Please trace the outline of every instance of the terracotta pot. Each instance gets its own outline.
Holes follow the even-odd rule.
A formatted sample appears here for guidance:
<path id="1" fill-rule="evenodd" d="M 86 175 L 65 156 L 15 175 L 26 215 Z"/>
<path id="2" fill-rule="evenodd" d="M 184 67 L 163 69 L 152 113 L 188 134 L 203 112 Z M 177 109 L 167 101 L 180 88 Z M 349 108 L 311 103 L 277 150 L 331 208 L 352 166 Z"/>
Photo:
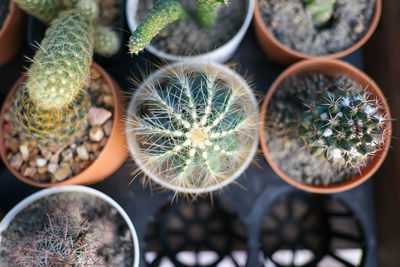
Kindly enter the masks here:
<path id="1" fill-rule="evenodd" d="M 16 55 L 19 51 L 22 46 L 26 33 L 26 17 L 24 14 L 13 1 L 10 1 L 9 13 L 0 31 L 0 67 L 4 65 Z"/>
<path id="2" fill-rule="evenodd" d="M 79 184 L 88 185 L 98 182 L 108 177 L 120 167 L 126 159 L 128 154 L 124 131 L 125 126 L 124 125 L 123 118 L 125 107 L 123 104 L 119 86 L 106 71 L 97 64 L 93 62 L 92 67 L 96 69 L 108 84 L 114 100 L 114 106 L 113 115 L 114 121 L 111 133 L 107 143 L 95 161 L 87 168 L 77 175 L 57 183 L 46 183 L 33 181 L 32 179 L 25 177 L 15 169 L 11 167 L 10 163 L 7 159 L 7 152 L 3 140 L 4 138 L 3 131 L 0 131 L 0 155 L 3 161 L 12 174 L 20 180 L 28 184 L 39 187 L 49 187 L 63 185 L 75 185 Z M 1 110 L 0 119 L 0 129 L 3 129 L 5 123 L 4 118 L 5 113 L 11 102 L 14 95 L 22 82 L 24 82 L 27 77 L 24 75 L 17 80 L 7 97 Z"/>
<path id="3" fill-rule="evenodd" d="M 373 34 L 379 22 L 382 9 L 382 0 L 376 0 L 375 10 L 368 29 L 362 37 L 350 47 L 344 50 L 331 54 L 320 56 L 311 55 L 298 52 L 284 45 L 278 40 L 275 37 L 267 28 L 262 18 L 259 8 L 258 1 L 256 1 L 254 15 L 254 25 L 256 37 L 260 46 L 265 54 L 270 58 L 280 64 L 284 65 L 288 65 L 303 59 L 320 58 L 328 58 L 332 59 L 341 58 L 353 52 L 362 46 Z"/>
<path id="4" fill-rule="evenodd" d="M 327 59 L 321 58 L 301 61 L 286 69 L 274 82 L 271 86 L 266 96 L 262 105 L 261 115 L 260 134 L 261 146 L 265 157 L 271 167 L 283 180 L 296 187 L 303 190 L 315 193 L 335 193 L 345 191 L 355 187 L 366 181 L 376 172 L 383 162 L 388 152 L 390 146 L 392 130 L 392 125 L 389 121 L 389 128 L 385 137 L 383 149 L 376 154 L 369 162 L 367 166 L 356 176 L 340 184 L 336 184 L 327 186 L 316 186 L 304 184 L 296 181 L 284 173 L 272 159 L 269 153 L 265 138 L 265 132 L 264 125 L 268 104 L 275 91 L 286 78 L 299 73 L 312 73 L 316 72 L 328 75 L 338 75 L 343 74 L 359 83 L 377 97 L 382 105 L 384 111 L 390 120 L 391 117 L 389 107 L 385 97 L 380 89 L 372 79 L 364 73 L 355 67 L 345 62 L 339 60 Z"/>

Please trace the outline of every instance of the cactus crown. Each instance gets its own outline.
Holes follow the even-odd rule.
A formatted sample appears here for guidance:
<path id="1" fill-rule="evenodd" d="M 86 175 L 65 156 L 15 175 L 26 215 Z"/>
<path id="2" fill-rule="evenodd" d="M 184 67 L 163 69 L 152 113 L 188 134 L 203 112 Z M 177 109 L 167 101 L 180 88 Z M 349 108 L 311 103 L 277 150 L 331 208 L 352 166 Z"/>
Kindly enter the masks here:
<path id="1" fill-rule="evenodd" d="M 156 82 L 149 82 L 136 93 L 135 102 L 136 111 L 128 116 L 128 128 L 135 133 L 135 144 L 137 151 L 133 152 L 135 160 L 141 162 L 143 169 L 176 190 L 177 187 L 187 191 L 191 189 L 205 189 L 223 182 L 231 177 L 244 163 L 251 155 L 251 150 L 257 135 L 257 108 L 252 98 L 244 88 L 230 77 L 226 77 L 217 70 L 209 69 L 204 69 L 197 71 L 188 70 L 183 66 L 174 71 L 168 72 L 163 80 Z"/>
<path id="2" fill-rule="evenodd" d="M 37 18 L 43 22 L 45 23 L 49 23 L 50 22 L 57 17 L 58 13 L 63 9 L 62 4 L 60 0 L 12 0 L 16 2 L 21 9 Z"/>
<path id="3" fill-rule="evenodd" d="M 367 91 L 362 89 L 360 85 L 345 78 L 340 78 L 334 82 L 328 90 L 324 90 L 318 99 L 311 103 L 307 103 L 310 110 L 302 115 L 301 120 L 300 134 L 307 146 L 309 147 L 312 154 L 323 157 L 333 164 L 346 166 L 359 167 L 365 165 L 368 158 L 381 149 L 384 139 L 384 135 L 386 120 L 378 101 L 371 96 Z"/>
<path id="4" fill-rule="evenodd" d="M 43 226 L 41 230 L 26 237 L 15 244 L 15 248 L 12 254 L 10 255 L 19 266 L 91 266 L 97 264 L 97 257 L 96 252 L 99 247 L 94 247 L 92 238 L 93 234 L 89 220 L 83 216 L 82 211 L 71 206 L 67 209 L 60 208 L 55 210 L 52 214 L 48 214 Z"/>
<path id="5" fill-rule="evenodd" d="M 303 0 L 304 3 L 307 9 L 311 14 L 315 26 L 320 27 L 318 26 L 323 26 L 325 23 L 329 21 L 332 16 L 334 11 L 334 7 L 336 0 Z"/>
<path id="6" fill-rule="evenodd" d="M 129 51 L 136 54 L 143 50 L 158 33 L 169 24 L 179 19 L 188 19 L 189 16 L 178 0 L 162 0 L 154 9 L 152 13 L 142 22 L 132 34 L 129 41 Z M 196 5 L 197 9 L 196 16 L 196 20 L 201 27 L 210 27 L 214 25 L 219 8 L 222 2 L 226 4 L 229 0 L 196 0 Z"/>

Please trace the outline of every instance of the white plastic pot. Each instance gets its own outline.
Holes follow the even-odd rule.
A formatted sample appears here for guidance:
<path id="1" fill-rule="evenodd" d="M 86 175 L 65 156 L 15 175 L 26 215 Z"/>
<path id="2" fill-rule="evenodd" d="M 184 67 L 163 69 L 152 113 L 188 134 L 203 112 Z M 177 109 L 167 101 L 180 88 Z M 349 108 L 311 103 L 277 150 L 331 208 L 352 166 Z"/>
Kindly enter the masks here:
<path id="1" fill-rule="evenodd" d="M 132 265 L 134 267 L 139 267 L 139 244 L 136 232 L 134 227 L 127 213 L 123 210 L 121 206 L 111 198 L 105 194 L 97 190 L 93 189 L 89 187 L 77 185 L 68 185 L 66 186 L 60 186 L 41 190 L 29 196 L 20 202 L 13 208 L 9 211 L 5 217 L 1 220 L 0 225 L 0 246 L 2 237 L 1 233 L 8 228 L 9 225 L 16 216 L 28 206 L 32 203 L 38 200 L 47 196 L 59 193 L 70 192 L 75 192 L 88 194 L 99 198 L 103 200 L 115 208 L 119 213 L 122 217 L 126 223 L 132 235 L 133 244 L 134 248 L 134 261 Z"/>
<path id="2" fill-rule="evenodd" d="M 248 0 L 247 13 L 244 22 L 238 32 L 228 42 L 212 51 L 205 53 L 193 56 L 181 56 L 164 52 L 149 44 L 145 47 L 149 52 L 160 58 L 171 62 L 178 61 L 188 60 L 201 61 L 213 61 L 223 63 L 230 59 L 238 48 L 251 22 L 253 14 L 255 4 L 255 0 Z M 138 1 L 148 1 L 146 0 L 127 0 L 126 9 L 126 16 L 129 27 L 132 33 L 136 29 L 140 22 L 137 21 L 136 15 L 137 11 Z"/>
<path id="3" fill-rule="evenodd" d="M 218 184 L 204 188 L 184 188 L 173 185 L 167 182 L 151 172 L 144 164 L 139 156 L 136 156 L 139 148 L 135 133 L 130 126 L 128 122 L 126 125 L 127 144 L 131 154 L 139 168 L 149 177 L 155 182 L 164 187 L 176 192 L 194 194 L 200 194 L 207 193 L 221 189 L 235 180 L 245 171 L 251 162 L 255 155 L 258 147 L 258 130 L 255 131 L 254 140 L 248 156 L 241 165 L 231 177 Z M 224 75 L 237 82 L 243 87 L 248 94 L 258 113 L 258 104 L 253 92 L 247 82 L 237 73 L 231 69 L 219 63 L 208 63 L 202 62 L 198 63 L 185 61 L 186 62 L 177 62 L 166 66 L 152 73 L 135 91 L 129 105 L 127 112 L 127 116 L 129 119 L 129 114 L 134 114 L 137 107 L 137 97 L 140 92 L 145 89 L 146 85 L 161 78 L 164 78 L 166 73 L 169 73 L 171 69 L 179 68 L 184 65 L 184 69 L 197 70 L 201 70 L 205 67 L 210 68 L 214 68 Z"/>

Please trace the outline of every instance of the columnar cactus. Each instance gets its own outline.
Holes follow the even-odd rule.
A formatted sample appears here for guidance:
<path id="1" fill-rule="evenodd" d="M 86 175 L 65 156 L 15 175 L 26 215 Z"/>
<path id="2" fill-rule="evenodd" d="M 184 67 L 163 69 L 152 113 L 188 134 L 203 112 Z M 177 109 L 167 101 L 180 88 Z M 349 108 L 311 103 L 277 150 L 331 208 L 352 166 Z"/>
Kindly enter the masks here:
<path id="1" fill-rule="evenodd" d="M 143 50 L 148 43 L 164 28 L 169 24 L 179 19 L 187 20 L 189 17 L 187 13 L 179 2 L 178 0 L 162 0 L 154 9 L 152 13 L 140 24 L 130 38 L 129 45 L 130 52 L 136 54 Z M 200 26 L 205 27 L 210 27 L 214 25 L 217 13 L 221 3 L 227 3 L 227 0 L 197 0 L 197 7 L 196 18 Z"/>
<path id="2" fill-rule="evenodd" d="M 59 109 L 71 103 L 82 89 L 85 82 L 89 76 L 93 53 L 93 28 L 90 21 L 76 10 L 70 10 L 61 13 L 59 17 L 52 22 L 47 30 L 44 38 L 41 43 L 40 48 L 35 55 L 32 63 L 28 71 L 28 75 L 27 86 L 31 100 L 41 109 Z"/>
<path id="3" fill-rule="evenodd" d="M 310 150 L 312 154 L 324 158 L 333 164 L 351 167 L 359 168 L 366 164 L 369 157 L 381 149 L 384 141 L 384 136 L 386 121 L 385 114 L 383 114 L 378 101 L 372 97 L 357 84 L 347 79 L 340 79 L 327 90 L 324 90 L 320 97 L 312 103 L 304 103 L 309 107 L 309 111 L 302 114 L 301 119 L 300 134 L 306 145 Z"/>
<path id="4" fill-rule="evenodd" d="M 134 158 L 143 169 L 151 176 L 155 176 L 177 190 L 204 189 L 212 187 L 223 182 L 231 177 L 244 163 L 247 159 L 252 157 L 251 153 L 252 147 L 257 138 L 257 107 L 249 93 L 237 82 L 230 80 L 219 71 L 211 68 L 198 71 L 190 71 L 184 66 L 169 72 L 162 81 L 150 82 L 136 94 L 136 100 L 137 112 L 131 113 L 128 118 L 128 129 L 136 135 L 137 151 L 133 152 Z"/>
<path id="5" fill-rule="evenodd" d="M 321 26 L 328 22 L 332 16 L 334 11 L 334 7 L 336 0 L 303 0 L 306 6 L 307 10 L 311 13 L 315 26 Z"/>
<path id="6" fill-rule="evenodd" d="M 106 228 L 106 233 L 96 233 L 105 227 L 92 229 L 91 224 L 88 219 L 84 217 L 81 210 L 71 207 L 67 210 L 59 209 L 48 215 L 41 230 L 26 237 L 15 244 L 14 250 L 10 256 L 18 266 L 92 266 L 100 264 L 97 254 L 97 250 L 103 246 L 108 244 L 99 240 L 94 240 L 93 236 L 99 237 L 102 234 L 108 234 Z"/>
<path id="7" fill-rule="evenodd" d="M 43 22 L 48 23 L 50 22 L 57 17 L 58 13 L 62 10 L 62 5 L 60 0 L 14 0 L 12 1 L 16 2 L 21 9 L 34 16 Z"/>

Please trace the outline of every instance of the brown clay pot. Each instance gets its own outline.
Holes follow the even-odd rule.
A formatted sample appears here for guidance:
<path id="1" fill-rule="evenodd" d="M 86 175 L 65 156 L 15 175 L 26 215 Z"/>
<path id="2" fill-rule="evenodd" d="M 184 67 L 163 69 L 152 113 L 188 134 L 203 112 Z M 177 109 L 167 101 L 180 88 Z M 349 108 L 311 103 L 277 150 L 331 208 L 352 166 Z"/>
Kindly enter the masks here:
<path id="1" fill-rule="evenodd" d="M 296 181 L 284 173 L 272 159 L 269 153 L 265 138 L 265 131 L 264 126 L 268 104 L 277 88 L 286 78 L 299 73 L 322 73 L 328 75 L 344 75 L 352 79 L 360 84 L 378 98 L 381 103 L 383 108 L 389 119 L 391 118 L 389 107 L 385 97 L 380 89 L 372 79 L 364 73 L 355 67 L 345 62 L 338 60 L 322 58 L 316 59 L 304 60 L 294 64 L 281 73 L 271 86 L 263 102 L 261 111 L 260 136 L 260 141 L 264 156 L 273 170 L 284 180 L 288 183 L 300 189 L 315 193 L 325 193 L 323 194 L 342 192 L 354 188 L 367 180 L 376 172 L 383 162 L 388 152 L 390 146 L 392 130 L 392 125 L 389 121 L 389 128 L 385 137 L 383 149 L 376 153 L 374 157 L 369 162 L 367 166 L 356 176 L 340 184 L 336 184 L 327 186 L 316 186 L 304 184 Z"/>
<path id="2" fill-rule="evenodd" d="M 19 51 L 22 46 L 24 39 L 26 35 L 26 16 L 18 7 L 13 1 L 10 1 L 9 13 L 0 31 L 0 67 L 4 65 L 16 55 Z"/>
<path id="3" fill-rule="evenodd" d="M 20 180 L 28 184 L 39 187 L 50 187 L 62 185 L 89 185 L 100 181 L 108 177 L 114 172 L 123 164 L 127 157 L 128 153 L 124 131 L 125 128 L 123 118 L 125 107 L 118 84 L 113 79 L 108 73 L 97 64 L 93 62 L 92 65 L 100 74 L 104 78 L 110 89 L 114 100 L 114 105 L 113 116 L 114 120 L 112 130 L 108 141 L 96 160 L 87 168 L 77 175 L 57 183 L 48 183 L 36 182 L 29 178 L 25 177 L 18 171 L 11 167 L 10 163 L 7 159 L 7 152 L 3 142 L 4 138 L 2 130 L 0 132 L 0 155 L 3 161 L 12 174 Z M 21 83 L 25 81 L 27 77 L 23 74 L 16 82 L 11 90 L 8 94 L 0 113 L 0 129 L 4 128 L 4 115 L 11 102 L 13 97 Z"/>
<path id="4" fill-rule="evenodd" d="M 336 53 L 320 56 L 310 55 L 298 52 L 284 45 L 278 40 L 275 37 L 267 28 L 262 18 L 259 8 L 258 1 L 256 1 L 254 12 L 254 27 L 257 40 L 264 53 L 270 58 L 281 65 L 289 65 L 295 62 L 303 59 L 320 58 L 326 58 L 335 59 L 344 57 L 361 47 L 371 36 L 374 32 L 379 22 L 382 10 L 382 0 L 376 0 L 375 10 L 368 29 L 365 33 L 364 36 L 350 47 L 342 51 Z"/>

